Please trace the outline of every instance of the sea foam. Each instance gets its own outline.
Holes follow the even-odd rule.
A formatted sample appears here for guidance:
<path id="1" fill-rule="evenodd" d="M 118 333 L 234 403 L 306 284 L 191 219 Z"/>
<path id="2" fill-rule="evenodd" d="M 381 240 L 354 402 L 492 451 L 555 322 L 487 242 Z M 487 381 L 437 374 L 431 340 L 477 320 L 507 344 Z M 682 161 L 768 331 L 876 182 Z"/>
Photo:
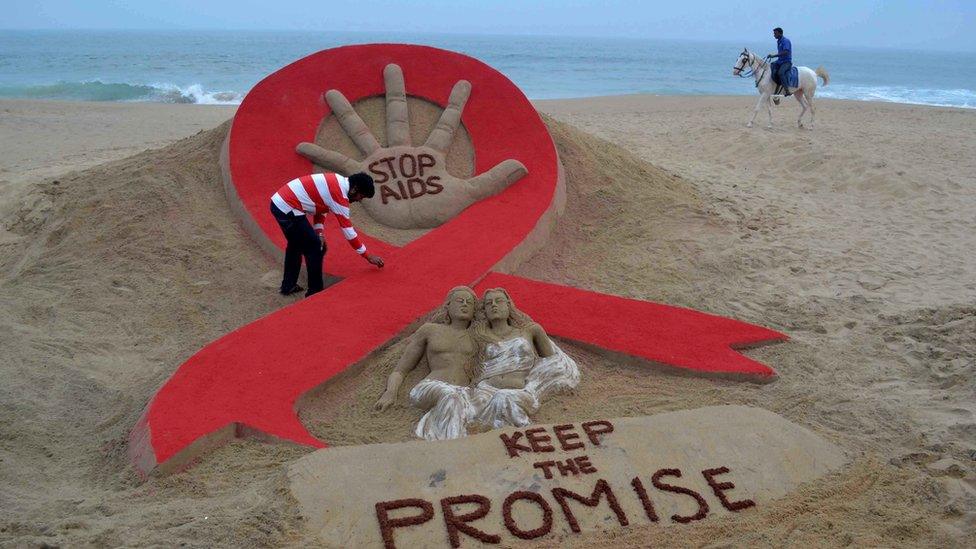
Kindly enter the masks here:
<path id="1" fill-rule="evenodd" d="M 228 105 L 241 103 L 242 94 L 235 91 L 209 91 L 199 84 L 181 86 L 169 83 L 136 84 L 130 83 L 106 83 L 99 80 L 77 82 L 59 82 L 52 84 L 17 86 L 0 86 L 0 97 L 31 99 L 45 99 L 87 101 L 150 102 Z"/>
<path id="2" fill-rule="evenodd" d="M 903 86 L 862 86 L 838 84 L 832 84 L 825 88 L 818 88 L 817 97 L 871 101 L 879 101 L 923 105 L 965 108 L 976 108 L 976 91 L 965 89 L 941 89 L 911 88 Z"/>

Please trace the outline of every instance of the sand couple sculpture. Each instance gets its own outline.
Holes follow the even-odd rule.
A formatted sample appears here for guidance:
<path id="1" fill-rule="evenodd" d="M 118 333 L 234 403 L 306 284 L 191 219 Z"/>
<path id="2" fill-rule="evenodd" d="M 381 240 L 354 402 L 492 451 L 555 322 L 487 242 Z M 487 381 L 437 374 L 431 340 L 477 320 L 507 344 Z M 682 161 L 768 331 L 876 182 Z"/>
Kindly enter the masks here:
<path id="1" fill-rule="evenodd" d="M 436 311 L 430 321 L 419 328 L 411 337 L 406 349 L 389 377 L 386 390 L 376 404 L 378 410 L 385 410 L 392 405 L 405 376 L 426 357 L 431 372 L 409 392 L 409 403 L 425 411 L 416 428 L 416 435 L 427 440 L 456 439 L 467 435 L 469 427 L 482 430 L 511 426 L 524 426 L 530 423 L 529 416 L 538 410 L 542 401 L 554 394 L 574 389 L 579 383 L 580 373 L 574 360 L 564 353 L 530 317 L 517 309 L 507 291 L 500 288 L 486 290 L 480 304 L 473 290 L 465 285 L 450 290 L 444 305 Z"/>

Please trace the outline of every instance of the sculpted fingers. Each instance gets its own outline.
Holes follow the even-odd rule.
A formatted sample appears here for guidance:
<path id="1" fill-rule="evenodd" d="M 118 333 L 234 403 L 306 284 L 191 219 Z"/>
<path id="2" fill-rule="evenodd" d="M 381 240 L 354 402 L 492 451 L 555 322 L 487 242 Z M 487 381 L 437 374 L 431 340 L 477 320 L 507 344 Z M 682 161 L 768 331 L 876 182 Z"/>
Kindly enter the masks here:
<path id="1" fill-rule="evenodd" d="M 470 179 L 464 182 L 468 193 L 477 201 L 497 194 L 527 174 L 527 169 L 520 161 L 509 159 L 498 164 L 494 167 L 480 175 Z"/>
<path id="2" fill-rule="evenodd" d="M 325 95 L 326 100 L 345 132 L 362 152 L 367 156 L 381 147 L 379 143 L 342 93 L 336 90 L 329 90 Z"/>
<path id="3" fill-rule="evenodd" d="M 388 64 L 384 70 L 384 78 L 386 93 L 386 118 L 388 147 L 410 145 L 409 122 L 404 80 L 401 68 L 395 64 Z"/>
<path id="4" fill-rule="evenodd" d="M 441 115 L 437 123 L 426 141 L 426 146 L 442 152 L 449 148 L 453 140 L 455 131 L 459 125 L 462 111 L 471 91 L 471 86 L 469 82 L 462 80 L 456 83 L 451 92 L 448 105 Z"/>
<path id="5" fill-rule="evenodd" d="M 297 152 L 317 165 L 322 167 L 327 171 L 338 173 L 344 176 L 348 176 L 362 170 L 359 163 L 338 152 L 327 150 L 312 143 L 304 142 L 295 147 Z"/>

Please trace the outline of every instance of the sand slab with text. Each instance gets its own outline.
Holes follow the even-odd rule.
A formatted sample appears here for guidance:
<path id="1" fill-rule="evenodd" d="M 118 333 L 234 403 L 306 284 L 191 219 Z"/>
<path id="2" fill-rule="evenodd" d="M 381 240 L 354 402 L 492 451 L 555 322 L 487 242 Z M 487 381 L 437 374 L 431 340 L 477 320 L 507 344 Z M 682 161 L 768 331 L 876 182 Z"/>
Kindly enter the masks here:
<path id="1" fill-rule="evenodd" d="M 653 523 L 687 528 L 718 515 L 755 512 L 766 503 L 845 464 L 844 452 L 809 430 L 766 410 L 742 406 L 716 406 L 649 416 L 500 430 L 445 442 L 414 442 L 322 449 L 289 466 L 291 488 L 309 525 L 327 545 L 377 547 L 392 542 L 398 547 L 450 547 L 452 537 L 464 547 L 549 537 L 596 529 L 606 530 Z"/>

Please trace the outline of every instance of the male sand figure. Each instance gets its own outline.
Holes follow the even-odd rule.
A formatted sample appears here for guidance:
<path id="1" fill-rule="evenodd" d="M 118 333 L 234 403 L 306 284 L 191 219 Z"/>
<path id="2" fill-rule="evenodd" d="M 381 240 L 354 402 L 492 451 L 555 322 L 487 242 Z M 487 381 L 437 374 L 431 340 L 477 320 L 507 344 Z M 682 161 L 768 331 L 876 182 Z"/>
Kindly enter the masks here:
<path id="1" fill-rule="evenodd" d="M 477 348 L 469 330 L 475 311 L 477 300 L 473 289 L 460 285 L 450 291 L 444 304 L 429 322 L 420 327 L 411 337 L 405 351 L 388 379 L 387 388 L 374 407 L 382 412 L 393 404 L 405 376 L 416 367 L 422 358 L 426 357 L 431 372 L 411 390 L 409 397 L 412 404 L 426 411 L 416 428 L 416 435 L 427 440 L 442 440 L 459 438 L 467 435 L 466 425 L 474 416 L 470 395 L 471 372 L 477 353 Z"/>
<path id="2" fill-rule="evenodd" d="M 287 241 L 284 263 L 284 271 L 280 289 L 280 294 L 289 295 L 303 290 L 297 283 L 303 255 L 305 259 L 308 281 L 307 297 L 323 290 L 322 262 L 326 251 L 324 235 L 324 218 L 330 211 L 334 214 L 345 237 L 354 250 L 372 265 L 382 268 L 384 263 L 380 257 L 368 254 L 350 220 L 350 203 L 373 197 L 375 190 L 373 179 L 366 173 L 355 173 L 348 178 L 332 173 L 317 173 L 296 178 L 283 186 L 271 197 L 270 211 L 278 223 Z M 306 214 L 313 216 L 314 226 L 308 222 Z"/>

